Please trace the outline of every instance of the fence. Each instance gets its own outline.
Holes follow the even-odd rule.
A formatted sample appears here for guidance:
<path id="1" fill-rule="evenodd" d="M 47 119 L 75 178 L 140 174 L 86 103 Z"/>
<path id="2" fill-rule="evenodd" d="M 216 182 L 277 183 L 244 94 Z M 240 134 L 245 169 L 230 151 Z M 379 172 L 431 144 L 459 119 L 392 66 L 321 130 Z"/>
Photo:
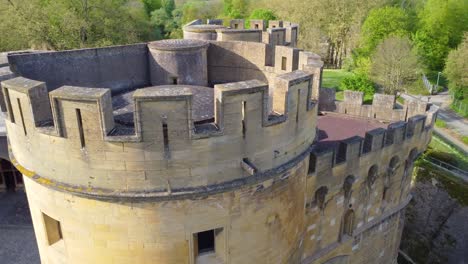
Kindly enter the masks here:
<path id="1" fill-rule="evenodd" d="M 423 83 L 426 88 L 429 92 L 431 94 L 432 94 L 434 90 L 435 91 L 436 86 L 430 83 L 432 82 L 430 82 L 425 74 L 423 74 L 422 77 Z"/>
<path id="2" fill-rule="evenodd" d="M 424 159 L 437 167 L 452 173 L 458 175 L 466 181 L 468 182 L 468 171 L 466 171 L 462 169 L 447 163 L 431 157 L 426 156 Z"/>
<path id="3" fill-rule="evenodd" d="M 464 117 L 468 117 L 468 103 L 463 101 L 458 100 L 454 100 L 451 105 L 453 110 L 457 112 Z"/>

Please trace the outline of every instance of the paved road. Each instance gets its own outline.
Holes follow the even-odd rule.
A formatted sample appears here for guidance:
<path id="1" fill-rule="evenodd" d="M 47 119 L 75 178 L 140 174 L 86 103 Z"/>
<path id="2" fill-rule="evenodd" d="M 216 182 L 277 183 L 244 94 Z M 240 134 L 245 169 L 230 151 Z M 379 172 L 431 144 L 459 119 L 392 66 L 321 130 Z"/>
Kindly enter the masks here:
<path id="1" fill-rule="evenodd" d="M 19 191 L 15 193 L 8 192 L 6 193 L 0 193 L 0 263 L 5 264 L 39 264 L 40 262 L 37 246 L 26 197 L 25 193 L 23 191 Z"/>
<path id="2" fill-rule="evenodd" d="M 422 100 L 428 101 L 440 107 L 438 115 L 438 118 L 446 122 L 447 126 L 454 131 L 459 134 L 466 136 L 468 136 L 468 121 L 462 117 L 453 112 L 449 107 L 450 101 L 451 103 L 451 98 L 448 92 L 443 92 L 436 95 L 433 95 L 428 98 L 430 96 L 416 96 L 416 98 L 420 98 Z M 414 98 L 415 96 L 405 94 L 401 94 L 403 98 L 413 97 Z"/>

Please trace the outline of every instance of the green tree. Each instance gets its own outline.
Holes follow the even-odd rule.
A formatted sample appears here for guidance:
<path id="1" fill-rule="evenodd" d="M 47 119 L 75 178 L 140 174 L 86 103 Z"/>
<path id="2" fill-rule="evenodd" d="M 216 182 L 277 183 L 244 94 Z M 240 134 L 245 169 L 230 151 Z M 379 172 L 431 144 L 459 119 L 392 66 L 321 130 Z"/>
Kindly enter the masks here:
<path id="1" fill-rule="evenodd" d="M 418 78 L 419 68 L 418 59 L 414 52 L 413 52 L 410 40 L 406 37 L 391 36 L 378 45 L 372 57 L 371 72 L 371 79 L 381 88 L 384 93 L 389 94 L 397 95 L 397 93 L 405 90 Z"/>
<path id="2" fill-rule="evenodd" d="M 457 46 L 461 41 L 463 37 L 463 32 L 468 31 L 468 0 L 427 0 L 424 6 L 418 14 L 419 21 L 417 31 L 414 36 L 413 40 L 422 59 L 424 64 L 431 70 L 439 70 L 443 69 L 444 63 L 449 51 Z"/>
<path id="3" fill-rule="evenodd" d="M 362 29 L 362 36 L 361 43 L 362 41 L 363 52 L 367 55 L 371 54 L 377 46 L 379 44 L 386 38 L 391 35 L 398 36 L 403 36 L 408 35 L 410 27 L 410 21 L 408 16 L 403 9 L 395 7 L 385 7 L 371 10 L 363 24 Z"/>
<path id="4" fill-rule="evenodd" d="M 265 9 L 259 8 L 261 9 L 254 9 L 251 13 L 249 17 L 249 19 L 261 19 L 266 21 L 273 20 L 277 20 L 278 18 L 278 17 L 275 13 L 275 12 L 269 9 Z"/>
<path id="5" fill-rule="evenodd" d="M 12 36 L 20 36 L 25 39 L 6 42 L 0 41 L 0 49 L 7 50 L 34 47 L 57 50 L 88 47 L 103 46 L 115 44 L 125 44 L 147 40 L 152 38 L 151 29 L 143 8 L 130 5 L 128 0 L 56 0 L 52 1 L 46 0 L 9 0 L 0 2 L 0 8 L 3 18 L 9 21 L 5 24 L 1 23 L 0 28 L 5 35 Z M 10 28 L 6 26 L 15 25 Z"/>
<path id="6" fill-rule="evenodd" d="M 223 8 L 223 13 L 225 17 L 230 18 L 236 19 L 239 18 L 244 18 L 247 16 L 248 4 L 248 0 L 223 0 L 224 7 Z"/>
<path id="7" fill-rule="evenodd" d="M 451 51 L 448 55 L 444 71 L 444 73 L 449 82 L 449 90 L 453 93 L 455 98 L 459 100 L 468 100 L 468 33 L 465 33 L 463 41 L 458 48 Z"/>
<path id="8" fill-rule="evenodd" d="M 145 11 L 148 16 L 150 16 L 152 12 L 162 7 L 162 5 L 161 0 L 141 0 L 143 4 Z"/>
<path id="9" fill-rule="evenodd" d="M 364 93 L 366 97 L 370 97 L 374 95 L 375 91 L 375 88 L 373 83 L 368 77 L 366 74 L 355 74 L 355 75 L 348 77 L 344 78 L 341 83 L 340 86 L 345 90 L 347 90 L 360 91 Z"/>

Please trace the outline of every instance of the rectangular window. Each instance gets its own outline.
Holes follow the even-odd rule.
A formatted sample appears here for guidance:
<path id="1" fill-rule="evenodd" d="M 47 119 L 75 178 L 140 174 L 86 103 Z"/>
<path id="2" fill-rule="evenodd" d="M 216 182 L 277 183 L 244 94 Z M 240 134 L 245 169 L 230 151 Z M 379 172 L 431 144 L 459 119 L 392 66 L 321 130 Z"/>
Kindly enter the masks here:
<path id="1" fill-rule="evenodd" d="M 80 140 L 81 148 L 85 148 L 85 139 L 83 125 L 81 111 L 80 109 L 76 109 L 77 122 L 79 135 Z"/>
<path id="2" fill-rule="evenodd" d="M 259 29 L 259 24 L 255 24 L 255 29 Z"/>
<path id="3" fill-rule="evenodd" d="M 238 23 L 234 24 L 234 28 L 237 29 L 238 28 L 238 24 L 236 24 Z"/>
<path id="4" fill-rule="evenodd" d="M 11 100 L 9 95 L 9 91 L 8 89 L 4 89 L 6 103 L 7 103 L 7 110 L 9 114 L 10 121 L 13 123 L 15 123 L 15 119 L 14 114 L 12 109 Z"/>
<path id="5" fill-rule="evenodd" d="M 287 58 L 283 56 L 282 59 L 281 64 L 281 68 L 284 72 L 286 70 L 287 60 Z"/>
<path id="6" fill-rule="evenodd" d="M 48 242 L 49 245 L 52 245 L 58 242 L 63 239 L 62 233 L 61 226 L 60 222 L 43 213 L 44 224 Z"/>
<path id="7" fill-rule="evenodd" d="M 193 243 L 197 246 L 195 249 L 197 257 L 198 256 L 204 254 L 214 253 L 215 251 L 215 237 L 214 230 L 209 230 L 202 232 L 196 233 L 194 239 L 195 239 L 195 243 Z"/>
<path id="8" fill-rule="evenodd" d="M 173 77 L 172 79 L 172 83 L 173 85 L 177 85 L 178 83 L 178 78 L 177 77 Z"/>

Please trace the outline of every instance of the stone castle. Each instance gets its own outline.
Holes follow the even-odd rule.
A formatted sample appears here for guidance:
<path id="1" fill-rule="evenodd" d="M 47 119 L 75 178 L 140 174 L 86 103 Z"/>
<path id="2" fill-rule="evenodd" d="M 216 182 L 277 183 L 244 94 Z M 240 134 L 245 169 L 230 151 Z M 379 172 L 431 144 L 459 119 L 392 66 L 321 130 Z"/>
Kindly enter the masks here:
<path id="1" fill-rule="evenodd" d="M 411 101 L 396 109 L 393 96 L 375 94 L 372 106 L 363 104 L 363 93 L 346 91 L 344 101 L 335 101 L 334 91 L 320 87 L 323 64 L 319 56 L 296 48 L 298 26 L 289 22 L 275 21 L 250 21 L 251 29 L 244 29 L 244 20 L 234 20 L 225 28 L 220 20 L 196 21 L 184 26 L 184 39 L 112 47 L 54 52 L 12 53 L 8 55 L 9 77 L 1 82 L 10 161 L 23 175 L 42 263 L 296 263 L 352 264 L 357 263 L 396 263 L 405 207 L 411 199 L 409 192 L 413 162 L 430 141 L 436 110 L 425 102 Z"/>

